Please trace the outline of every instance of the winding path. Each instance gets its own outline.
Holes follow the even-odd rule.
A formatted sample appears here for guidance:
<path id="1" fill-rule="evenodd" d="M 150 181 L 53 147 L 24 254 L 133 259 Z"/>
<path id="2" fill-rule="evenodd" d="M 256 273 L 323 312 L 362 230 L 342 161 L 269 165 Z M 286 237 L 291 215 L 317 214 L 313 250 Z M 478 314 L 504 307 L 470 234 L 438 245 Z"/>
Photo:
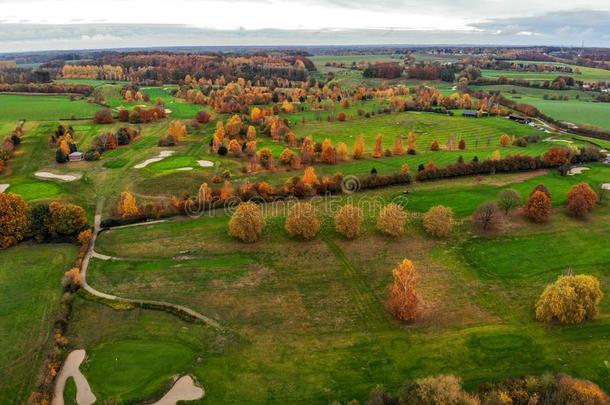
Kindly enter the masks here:
<path id="1" fill-rule="evenodd" d="M 99 200 L 97 205 L 94 220 L 94 228 L 91 242 L 88 251 L 83 260 L 81 271 L 82 287 L 87 292 L 97 297 L 112 301 L 133 303 L 139 305 L 147 305 L 169 307 L 177 311 L 199 320 L 216 329 L 223 330 L 218 322 L 202 314 L 187 307 L 180 305 L 162 301 L 134 299 L 120 297 L 102 292 L 97 290 L 88 284 L 86 276 L 90 260 L 93 257 L 107 256 L 96 253 L 94 249 L 96 240 L 101 228 L 101 215 L 103 204 L 103 200 Z M 137 224 L 131 225 L 136 226 Z"/>

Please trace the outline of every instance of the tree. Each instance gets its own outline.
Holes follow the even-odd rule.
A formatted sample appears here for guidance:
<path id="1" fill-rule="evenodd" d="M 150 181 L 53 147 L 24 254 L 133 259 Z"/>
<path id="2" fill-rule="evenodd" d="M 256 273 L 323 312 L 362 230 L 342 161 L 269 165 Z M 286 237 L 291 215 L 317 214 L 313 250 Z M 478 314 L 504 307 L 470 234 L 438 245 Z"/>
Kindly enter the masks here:
<path id="1" fill-rule="evenodd" d="M 362 159 L 364 154 L 364 141 L 363 136 L 358 136 L 356 139 L 353 150 L 353 158 L 357 160 Z"/>
<path id="2" fill-rule="evenodd" d="M 212 201 L 212 190 L 208 185 L 206 182 L 202 183 L 198 191 L 198 199 L 201 203 L 206 204 L 210 204 Z"/>
<path id="3" fill-rule="evenodd" d="M 114 121 L 111 110 L 107 108 L 105 108 L 96 112 L 93 119 L 95 123 L 102 124 L 106 124 L 113 123 Z"/>
<path id="4" fill-rule="evenodd" d="M 494 150 L 490 156 L 490 160 L 494 161 L 498 161 L 501 160 L 501 154 L 499 150 Z"/>
<path id="5" fill-rule="evenodd" d="M 499 207 L 503 210 L 506 215 L 510 212 L 509 211 L 517 207 L 521 204 L 521 197 L 518 191 L 514 189 L 504 189 L 498 194 L 497 203 Z"/>
<path id="6" fill-rule="evenodd" d="M 361 209 L 350 204 L 345 204 L 339 211 L 335 217 L 335 230 L 349 239 L 353 239 L 359 236 L 361 227 L 363 220 L 363 213 Z"/>
<path id="7" fill-rule="evenodd" d="M 168 130 L 168 135 L 173 136 L 177 141 L 181 139 L 187 135 L 187 129 L 185 124 L 181 121 L 177 120 L 173 120 L 170 124 L 170 126 Z"/>
<path id="8" fill-rule="evenodd" d="M 416 152 L 416 136 L 414 132 L 412 131 L 411 131 L 408 136 L 408 144 L 407 153 L 410 154 L 415 154 Z"/>
<path id="9" fill-rule="evenodd" d="M 117 208 L 118 213 L 123 218 L 131 217 L 139 215 L 140 211 L 137 205 L 135 198 L 130 192 L 126 191 L 121 193 Z"/>
<path id="10" fill-rule="evenodd" d="M 506 134 L 502 134 L 499 139 L 501 146 L 506 147 L 511 145 L 512 143 L 512 141 L 509 135 Z"/>
<path id="11" fill-rule="evenodd" d="M 551 205 L 551 200 L 546 194 L 541 191 L 535 191 L 529 198 L 524 208 L 524 212 L 526 216 L 531 220 L 538 223 L 542 223 L 547 221 L 550 215 Z"/>
<path id="12" fill-rule="evenodd" d="M 570 214 L 576 217 L 584 217 L 585 215 L 593 210 L 597 202 L 597 195 L 587 183 L 581 183 L 572 187 L 567 196 L 567 207 Z"/>
<path id="13" fill-rule="evenodd" d="M 264 168 L 268 170 L 273 170 L 274 166 L 274 162 L 273 155 L 271 149 L 267 148 L 264 148 L 260 150 L 259 155 L 259 162 L 263 168 Z"/>
<path id="14" fill-rule="evenodd" d="M 294 156 L 294 152 L 290 149 L 289 148 L 285 148 L 280 155 L 279 159 L 282 164 L 286 165 L 290 165 L 291 162 Z"/>
<path id="15" fill-rule="evenodd" d="M 377 134 L 376 136 L 375 143 L 374 152 L 373 150 L 372 157 L 375 158 L 379 158 L 382 156 L 383 152 L 382 139 L 383 139 L 381 134 Z"/>
<path id="16" fill-rule="evenodd" d="M 586 275 L 570 275 L 566 276 L 560 276 L 556 282 L 546 287 L 540 298 L 536 304 L 536 318 L 541 321 L 547 322 L 556 321 L 566 324 L 573 324 L 580 323 L 585 320 L 592 319 L 596 317 L 598 313 L 598 306 L 603 296 L 598 279 L 592 276 Z"/>
<path id="17" fill-rule="evenodd" d="M 337 164 L 337 153 L 336 149 L 332 145 L 332 141 L 328 138 L 323 141 L 322 145 L 321 158 L 324 163 L 329 164 Z"/>
<path id="18" fill-rule="evenodd" d="M 211 118 L 211 115 L 206 111 L 202 111 L 204 110 L 200 111 L 199 111 L 196 116 L 196 121 L 201 124 L 205 124 L 209 122 Z"/>
<path id="19" fill-rule="evenodd" d="M 424 216 L 423 221 L 424 229 L 433 236 L 443 238 L 450 235 L 454 226 L 454 217 L 452 209 L 441 205 L 437 205 L 429 209 Z"/>
<path id="20" fill-rule="evenodd" d="M 543 156 L 543 161 L 552 166 L 562 166 L 570 161 L 570 151 L 568 148 L 560 147 L 551 147 Z"/>
<path id="21" fill-rule="evenodd" d="M 413 382 L 409 382 L 405 384 L 400 394 L 400 404 L 406 404 L 431 405 L 477 405 L 481 403 L 476 397 L 463 390 L 460 379 L 452 375 L 439 375 L 441 376 L 427 377 L 418 379 Z M 502 404 L 508 404 L 513 402 L 505 402 L 499 401 L 493 403 Z"/>
<path id="22" fill-rule="evenodd" d="M 550 199 L 552 199 L 551 193 L 550 192 L 548 188 L 543 184 L 537 184 L 539 185 L 535 186 L 529 196 L 533 195 L 536 191 L 539 191 L 543 193 Z"/>
<path id="23" fill-rule="evenodd" d="M 431 145 L 431 151 L 439 151 L 440 148 L 439 143 L 437 140 L 434 140 Z"/>
<path id="24" fill-rule="evenodd" d="M 402 207 L 394 203 L 390 203 L 383 208 L 380 213 L 377 224 L 377 228 L 382 232 L 388 235 L 396 237 L 404 234 L 404 229 L 407 218 L 407 214 Z"/>
<path id="25" fill-rule="evenodd" d="M 84 229 L 87 225 L 87 220 L 85 212 L 82 207 L 72 204 L 64 204 L 54 201 L 48 205 L 51 214 L 49 228 L 50 233 L 55 236 L 72 236 Z"/>
<path id="26" fill-rule="evenodd" d="M 395 139 L 394 145 L 392 151 L 393 155 L 397 155 L 399 156 L 404 154 L 405 153 L 402 141 L 402 137 L 398 134 Z"/>
<path id="27" fill-rule="evenodd" d="M 30 207 L 28 212 L 29 226 L 29 233 L 32 237 L 38 241 L 42 241 L 46 239 L 50 236 L 49 229 L 51 215 L 49 207 L 49 204 L 43 203 Z"/>
<path id="28" fill-rule="evenodd" d="M 346 121 L 346 114 L 343 112 L 339 112 L 338 117 L 337 116 L 338 121 L 342 122 Z"/>
<path id="29" fill-rule="evenodd" d="M 310 186 L 314 186 L 317 182 L 318 181 L 317 176 L 316 176 L 314 167 L 310 166 L 306 168 L 305 167 L 303 178 L 303 183 Z"/>
<path id="30" fill-rule="evenodd" d="M 28 206 L 24 199 L 19 195 L 11 193 L 0 193 L 0 250 L 15 245 L 24 239 L 28 226 Z"/>
<path id="31" fill-rule="evenodd" d="M 348 159 L 348 155 L 347 146 L 345 143 L 341 142 L 340 141 L 337 145 L 337 155 L 338 159 L 342 161 L 346 161 Z"/>
<path id="32" fill-rule="evenodd" d="M 472 223 L 480 227 L 485 231 L 496 228 L 501 224 L 500 211 L 498 206 L 496 202 L 492 201 L 488 201 L 482 203 L 475 211 L 472 216 Z"/>
<path id="33" fill-rule="evenodd" d="M 320 228 L 321 224 L 320 219 L 316 210 L 310 202 L 303 202 L 294 204 L 290 209 L 287 216 L 285 226 L 286 231 L 292 236 L 298 236 L 304 239 L 311 239 L 316 235 Z"/>
<path id="34" fill-rule="evenodd" d="M 418 316 L 418 308 L 420 300 L 417 293 L 417 272 L 412 262 L 405 258 L 393 271 L 393 284 L 389 292 L 387 303 L 387 307 L 390 313 L 399 320 L 406 321 L 413 321 Z"/>
<path id="35" fill-rule="evenodd" d="M 256 204 L 252 202 L 246 202 L 239 205 L 229 222 L 229 233 L 243 242 L 251 243 L 257 241 L 262 234 L 263 229 L 265 225 L 265 220 L 263 216 L 261 208 Z"/>
<path id="36" fill-rule="evenodd" d="M 465 150 L 466 146 L 466 143 L 464 139 L 460 139 L 458 146 L 459 149 L 461 150 Z"/>

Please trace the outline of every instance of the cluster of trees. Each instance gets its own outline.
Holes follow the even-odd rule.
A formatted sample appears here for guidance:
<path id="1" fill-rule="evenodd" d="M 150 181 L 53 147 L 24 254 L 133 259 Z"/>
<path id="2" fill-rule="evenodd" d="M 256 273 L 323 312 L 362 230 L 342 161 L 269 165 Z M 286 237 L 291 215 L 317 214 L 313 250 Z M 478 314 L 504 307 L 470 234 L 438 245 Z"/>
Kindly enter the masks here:
<path id="1" fill-rule="evenodd" d="M 93 91 L 93 87 L 89 85 L 83 84 L 57 83 L 27 83 L 5 84 L 0 84 L 0 92 L 31 93 L 60 94 L 79 94 L 85 96 L 91 95 Z"/>
<path id="2" fill-rule="evenodd" d="M 130 111 L 120 107 L 118 114 L 118 121 L 123 122 L 128 122 L 134 124 L 138 124 L 155 122 L 166 117 L 165 106 L 161 104 L 158 104 L 149 108 L 141 107 L 138 106 Z"/>
<path id="3" fill-rule="evenodd" d="M 2 174 L 6 168 L 8 160 L 12 158 L 17 147 L 21 144 L 22 138 L 24 134 L 24 127 L 25 121 L 20 121 L 18 125 L 15 128 L 9 135 L 5 137 L 0 147 L 0 174 Z"/>
<path id="4" fill-rule="evenodd" d="M 467 405 L 526 404 L 573 404 L 604 405 L 608 404 L 610 400 L 607 394 L 597 385 L 590 381 L 576 378 L 562 374 L 546 374 L 542 375 L 505 379 L 499 382 L 479 384 L 478 392 L 470 393 L 463 390 L 461 379 L 453 375 L 443 375 L 432 377 L 427 377 L 405 381 L 397 394 L 387 391 L 381 386 L 375 387 L 370 394 L 366 405 Z M 351 401 L 349 405 L 358 405 L 358 401 Z"/>
<path id="5" fill-rule="evenodd" d="M 110 132 L 107 132 L 101 135 L 97 136 L 92 140 L 90 149 L 85 154 L 85 160 L 99 160 L 102 154 L 107 151 L 116 149 L 119 146 L 127 145 L 139 137 L 140 133 L 139 129 L 128 127 L 122 127 L 117 129 L 114 133 Z"/>
<path id="6" fill-rule="evenodd" d="M 51 134 L 50 141 L 50 145 L 56 148 L 55 161 L 61 164 L 67 162 L 70 154 L 77 151 L 78 149 L 77 145 L 73 138 L 74 134 L 74 130 L 72 126 L 59 125 L 57 129 Z"/>
<path id="7" fill-rule="evenodd" d="M 409 65 L 407 68 L 407 73 L 409 78 L 424 80 L 440 80 L 448 82 L 454 82 L 455 76 L 460 70 L 458 64 L 442 64 L 437 62 L 433 63 L 425 62 L 421 62 Z"/>
<path id="8" fill-rule="evenodd" d="M 363 76 L 367 78 L 377 78 L 392 79 L 400 77 L 402 75 L 403 67 L 399 63 L 393 62 L 377 62 L 379 63 L 370 64 L 365 68 L 363 72 Z"/>
<path id="9" fill-rule="evenodd" d="M 94 65 L 72 64 L 64 64 L 61 74 L 63 78 L 70 79 L 94 79 L 116 81 L 125 79 L 125 75 L 122 66 L 102 65 Z"/>
<path id="10" fill-rule="evenodd" d="M 0 68 L 0 86 L 6 85 L 21 84 L 25 85 L 27 90 L 30 84 L 41 83 L 47 83 L 51 82 L 51 73 L 46 70 L 16 67 L 8 68 Z M 16 91 L 24 92 L 23 90 L 11 90 Z M 5 91 L 12 91 L 10 90 L 2 90 Z"/>
<path id="11" fill-rule="evenodd" d="M 158 146 L 174 146 L 178 144 L 180 140 L 181 140 L 188 135 L 188 131 L 186 125 L 182 121 L 178 120 L 173 120 L 170 124 L 167 134 L 161 136 L 158 142 Z"/>
<path id="12" fill-rule="evenodd" d="M 31 206 L 19 195 L 11 193 L 0 193 L 0 249 L 12 246 L 26 239 L 33 239 L 37 241 L 58 240 L 72 240 L 88 226 L 85 211 L 79 206 L 55 201 L 48 204 L 40 204 Z"/>

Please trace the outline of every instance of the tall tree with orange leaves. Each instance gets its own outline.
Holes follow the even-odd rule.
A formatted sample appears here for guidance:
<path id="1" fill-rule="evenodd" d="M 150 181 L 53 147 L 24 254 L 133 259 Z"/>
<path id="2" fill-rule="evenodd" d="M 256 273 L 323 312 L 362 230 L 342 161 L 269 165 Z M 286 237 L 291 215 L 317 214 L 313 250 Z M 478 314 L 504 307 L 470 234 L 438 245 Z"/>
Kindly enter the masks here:
<path id="1" fill-rule="evenodd" d="M 317 182 L 318 181 L 317 176 L 315 172 L 315 169 L 311 166 L 305 168 L 303 178 L 303 183 L 307 185 L 314 186 Z"/>
<path id="2" fill-rule="evenodd" d="M 375 146 L 372 155 L 373 158 L 380 158 L 383 154 L 383 148 L 382 141 L 383 139 L 381 134 L 377 134 L 376 137 L 375 142 Z"/>
<path id="3" fill-rule="evenodd" d="M 362 159 L 364 155 L 364 139 L 362 135 L 361 135 L 356 138 L 356 140 L 353 149 L 353 158 L 357 160 Z"/>
<path id="4" fill-rule="evenodd" d="M 136 199 L 130 192 L 126 191 L 121 193 L 121 194 L 117 208 L 119 215 L 124 218 L 129 217 L 136 216 L 141 212 L 137 206 Z"/>
<path id="5" fill-rule="evenodd" d="M 412 262 L 405 258 L 393 271 L 393 284 L 390 290 L 387 303 L 387 308 L 393 316 L 400 320 L 407 321 L 412 321 L 417 318 L 419 311 L 420 299 L 417 293 L 417 272 Z"/>

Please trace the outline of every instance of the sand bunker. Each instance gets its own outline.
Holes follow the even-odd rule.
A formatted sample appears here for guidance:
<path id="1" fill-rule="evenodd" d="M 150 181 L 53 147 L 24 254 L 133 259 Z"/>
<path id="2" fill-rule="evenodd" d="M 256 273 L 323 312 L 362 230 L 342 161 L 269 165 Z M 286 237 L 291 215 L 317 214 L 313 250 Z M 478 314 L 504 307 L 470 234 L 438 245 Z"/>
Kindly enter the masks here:
<path id="1" fill-rule="evenodd" d="M 143 168 L 149 165 L 150 164 L 158 162 L 174 154 L 174 151 L 166 150 L 160 152 L 158 156 L 153 158 L 148 159 L 134 166 L 134 168 L 139 169 Z"/>
<path id="2" fill-rule="evenodd" d="M 574 142 L 570 140 L 556 139 L 552 138 L 554 137 L 548 137 L 543 140 L 543 142 L 562 142 L 571 144 L 574 143 Z"/>
<path id="3" fill-rule="evenodd" d="M 182 168 L 178 168 L 175 170 L 180 171 L 189 171 L 194 169 L 191 167 L 180 167 Z"/>
<path id="4" fill-rule="evenodd" d="M 579 175 L 577 174 L 582 174 L 583 171 L 590 170 L 590 168 L 586 167 L 574 167 L 569 170 L 567 174 L 570 176 Z"/>
<path id="5" fill-rule="evenodd" d="M 82 173 L 77 173 L 65 174 L 61 175 L 52 173 L 50 172 L 41 171 L 34 173 L 34 177 L 35 176 L 42 179 L 56 179 L 69 182 L 72 181 L 78 180 L 82 178 Z"/>
<path id="6" fill-rule="evenodd" d="M 171 114 L 172 112 L 172 110 L 170 109 L 165 109 L 164 112 L 165 110 L 165 114 Z"/>
<path id="7" fill-rule="evenodd" d="M 215 164 L 213 162 L 205 160 L 198 160 L 197 163 L 202 167 L 211 167 Z"/>
<path id="8" fill-rule="evenodd" d="M 604 190 L 606 190 L 610 191 L 610 183 L 604 183 L 606 184 L 602 184 L 601 188 Z"/>
<path id="9" fill-rule="evenodd" d="M 10 184 L 9 184 L 3 183 L 5 184 L 0 184 L 0 193 L 1 193 L 7 190 L 10 186 Z"/>
<path id="10" fill-rule="evenodd" d="M 201 399 L 203 397 L 204 393 L 203 389 L 195 385 L 195 384 L 191 376 L 186 375 L 179 378 L 168 392 L 158 401 L 151 405 L 176 405 L 180 401 L 185 401 Z"/>
<path id="11" fill-rule="evenodd" d="M 85 350 L 79 349 L 71 352 L 66 359 L 56 381 L 52 405 L 64 405 L 64 400 L 63 395 L 66 382 L 69 377 L 73 378 L 77 388 L 76 401 L 78 405 L 89 405 L 94 403 L 96 399 L 90 388 L 88 381 L 79 369 L 80 365 L 84 361 L 86 354 Z"/>

